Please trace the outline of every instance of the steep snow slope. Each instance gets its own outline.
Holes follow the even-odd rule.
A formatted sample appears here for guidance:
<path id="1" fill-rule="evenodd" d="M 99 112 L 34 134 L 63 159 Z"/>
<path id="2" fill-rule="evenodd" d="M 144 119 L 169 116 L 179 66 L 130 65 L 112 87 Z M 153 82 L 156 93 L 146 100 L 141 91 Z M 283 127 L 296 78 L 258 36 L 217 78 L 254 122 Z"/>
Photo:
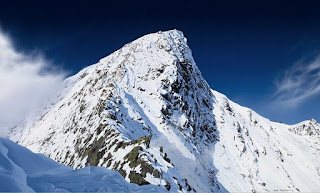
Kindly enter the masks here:
<path id="1" fill-rule="evenodd" d="M 43 155 L 33 153 L 29 150 L 7 139 L 0 138 L 0 192 L 80 192 L 150 192 L 163 192 L 164 190 L 158 187 L 150 185 L 141 187 L 135 184 L 131 184 L 125 181 L 119 173 L 103 168 L 99 168 L 90 166 L 78 170 L 74 170 L 70 167 L 59 164 Z"/>
<path id="2" fill-rule="evenodd" d="M 307 121 L 291 126 L 273 122 L 260 116 L 252 110 L 241 106 L 231 101 L 223 95 L 215 91 L 212 91 L 215 97 L 215 102 L 214 113 L 216 117 L 220 140 L 216 145 L 213 155 L 214 164 L 218 171 L 217 177 L 219 181 L 228 190 L 234 192 L 241 192 L 253 190 L 262 192 L 271 191 L 288 191 L 315 192 L 320 190 L 320 144 L 319 125 L 315 120 Z"/>
<path id="3" fill-rule="evenodd" d="M 118 171 L 126 180 L 140 185 L 149 184 L 165 186 L 167 190 L 196 191 L 204 192 L 217 191 L 266 191 L 287 190 L 300 191 L 317 190 L 319 178 L 319 125 L 314 121 L 305 122 L 292 126 L 272 122 L 258 115 L 249 109 L 240 106 L 232 102 L 222 95 L 210 89 L 197 67 L 182 32 L 174 30 L 146 35 L 126 45 L 121 49 L 102 59 L 98 63 L 84 69 L 74 76 L 67 79 L 59 92 L 58 97 L 53 99 L 36 122 L 22 133 L 11 134 L 11 138 L 35 152 L 40 152 L 64 164 L 79 168 L 89 165 L 101 166 Z M 309 174 L 304 173 L 310 170 Z"/>

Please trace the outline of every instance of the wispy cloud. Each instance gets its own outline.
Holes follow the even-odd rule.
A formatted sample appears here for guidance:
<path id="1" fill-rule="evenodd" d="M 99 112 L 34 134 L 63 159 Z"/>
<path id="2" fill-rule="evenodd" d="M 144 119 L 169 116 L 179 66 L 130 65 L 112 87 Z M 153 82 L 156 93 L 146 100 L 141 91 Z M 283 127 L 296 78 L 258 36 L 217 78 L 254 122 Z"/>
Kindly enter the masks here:
<path id="1" fill-rule="evenodd" d="M 285 72 L 281 78 L 275 81 L 276 88 L 277 88 L 276 92 L 274 96 L 276 101 L 287 105 L 295 106 L 302 103 L 310 97 L 320 94 L 320 55 L 312 58 L 306 58 L 298 62 L 294 65 L 285 71 Z"/>
<path id="2" fill-rule="evenodd" d="M 7 34 L 0 30 L 0 123 L 15 121 L 22 118 L 29 112 L 37 108 L 43 104 L 53 92 L 65 77 L 65 73 L 63 71 L 55 69 L 53 65 L 38 52 L 34 52 L 29 54 L 17 51 L 14 47 L 12 41 Z"/>

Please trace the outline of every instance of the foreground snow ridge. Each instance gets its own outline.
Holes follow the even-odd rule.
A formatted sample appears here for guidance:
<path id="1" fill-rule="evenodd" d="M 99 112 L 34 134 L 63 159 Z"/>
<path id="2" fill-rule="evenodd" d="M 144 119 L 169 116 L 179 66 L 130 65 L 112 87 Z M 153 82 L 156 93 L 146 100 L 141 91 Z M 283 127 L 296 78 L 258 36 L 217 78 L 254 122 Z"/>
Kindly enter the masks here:
<path id="1" fill-rule="evenodd" d="M 151 185 L 145 186 L 140 186 L 126 182 L 118 172 L 109 170 L 105 168 L 94 167 L 90 166 L 80 169 L 74 170 L 70 167 L 62 165 L 50 159 L 43 155 L 33 153 L 29 150 L 7 139 L 0 138 L 0 192 L 162 192 L 166 190 Z"/>
<path id="2" fill-rule="evenodd" d="M 193 58 L 192 53 L 182 32 L 174 30 L 146 35 L 130 43 L 94 64 L 82 70 L 77 74 L 65 80 L 57 94 L 42 111 L 35 122 L 15 127 L 8 137 L 35 152 L 42 153 L 58 162 L 76 169 L 88 166 L 97 166 L 117 171 L 126 181 L 143 186 L 150 184 L 160 186 L 165 190 L 177 192 L 263 192 L 272 191 L 314 192 L 320 190 L 320 126 L 315 120 L 305 121 L 295 125 L 280 124 L 262 117 L 250 109 L 241 106 L 231 101 L 225 96 L 211 89 L 202 76 Z"/>

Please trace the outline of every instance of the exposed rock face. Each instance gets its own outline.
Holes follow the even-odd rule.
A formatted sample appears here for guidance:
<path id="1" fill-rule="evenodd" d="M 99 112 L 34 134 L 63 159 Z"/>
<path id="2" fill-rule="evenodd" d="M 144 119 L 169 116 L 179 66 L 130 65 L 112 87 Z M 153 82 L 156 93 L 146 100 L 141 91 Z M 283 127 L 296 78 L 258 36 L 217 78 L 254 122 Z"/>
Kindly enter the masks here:
<path id="1" fill-rule="evenodd" d="M 313 120 L 307 121 L 305 121 L 299 124 L 293 126 L 288 130 L 294 132 L 296 134 L 303 136 L 319 136 L 320 134 L 319 125 L 320 124 L 316 122 L 318 121 L 311 119 Z"/>
<path id="2" fill-rule="evenodd" d="M 77 74 L 65 80 L 64 85 L 55 101 L 44 110 L 40 119 L 25 130 L 18 142 L 34 151 L 42 153 L 64 164 L 79 168 L 89 165 L 101 166 L 116 170 L 128 181 L 141 185 L 152 184 L 163 186 L 172 191 L 198 191 L 202 192 L 219 191 L 273 191 L 278 190 L 309 191 L 319 187 L 316 182 L 307 187 L 297 176 L 310 170 L 310 174 L 304 179 L 320 180 L 319 171 L 319 124 L 306 124 L 308 129 L 300 128 L 301 124 L 292 126 L 272 122 L 258 115 L 251 110 L 237 105 L 219 93 L 210 89 L 193 60 L 191 52 L 182 33 L 176 30 L 160 32 L 144 36 L 126 45 L 121 49 L 102 59 L 98 63 L 84 69 Z M 268 170 L 280 179 L 279 183 L 273 180 Z M 309 169 L 302 166 L 307 160 L 311 160 Z M 310 134 L 312 138 L 307 139 L 301 137 Z M 312 148 L 306 152 L 304 148 Z"/>

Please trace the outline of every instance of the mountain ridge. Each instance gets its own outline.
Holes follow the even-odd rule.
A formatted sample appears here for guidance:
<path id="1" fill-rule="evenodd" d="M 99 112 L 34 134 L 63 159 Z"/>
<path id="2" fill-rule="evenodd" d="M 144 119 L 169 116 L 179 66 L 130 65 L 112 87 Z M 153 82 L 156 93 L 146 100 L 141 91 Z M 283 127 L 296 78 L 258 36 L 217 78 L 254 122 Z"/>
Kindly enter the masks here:
<path id="1" fill-rule="evenodd" d="M 225 96 L 211 89 L 202 76 L 193 58 L 192 53 L 182 32 L 174 30 L 146 35 L 126 45 L 115 52 L 67 79 L 53 103 L 43 110 L 41 118 L 23 132 L 10 137 L 35 152 L 43 153 L 61 163 L 77 168 L 89 165 L 100 166 L 118 171 L 127 181 L 139 184 L 151 184 L 163 186 L 170 191 L 198 191 L 202 192 L 219 191 L 272 191 L 284 189 L 295 191 L 315 190 L 319 185 L 306 186 L 296 174 L 302 171 L 310 171 L 310 182 L 320 178 L 319 169 L 319 125 L 314 121 L 306 121 L 292 126 L 274 122 L 262 117 L 250 109 L 241 106 L 231 101 Z M 285 163 L 298 166 L 310 159 L 312 163 L 309 170 L 299 166 L 296 170 Z M 270 179 L 270 172 L 264 168 L 269 168 L 273 173 L 277 173 L 283 185 Z M 273 160 L 276 166 L 270 166 L 267 160 Z M 296 157 L 294 152 L 287 147 L 293 147 L 297 149 Z M 294 140 L 302 146 L 294 145 Z M 296 162 L 291 157 L 300 158 Z M 305 152 L 306 148 L 311 148 L 309 152 Z M 230 183 L 231 178 L 237 181 Z M 298 155 L 305 155 L 306 159 Z M 311 138 L 304 139 L 305 135 Z"/>

